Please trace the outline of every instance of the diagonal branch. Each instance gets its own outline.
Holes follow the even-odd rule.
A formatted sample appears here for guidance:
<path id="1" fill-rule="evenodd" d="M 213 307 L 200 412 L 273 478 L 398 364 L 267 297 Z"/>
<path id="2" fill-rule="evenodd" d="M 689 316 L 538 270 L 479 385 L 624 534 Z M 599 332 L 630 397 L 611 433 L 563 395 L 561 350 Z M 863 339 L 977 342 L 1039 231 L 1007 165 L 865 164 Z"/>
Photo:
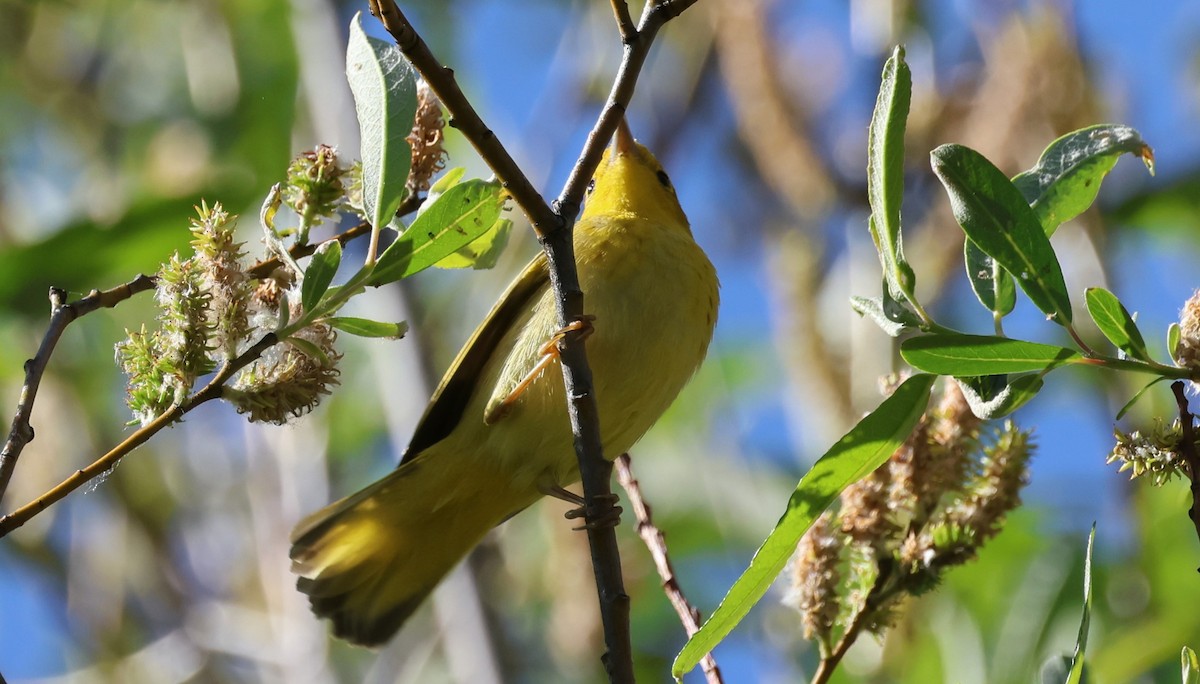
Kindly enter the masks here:
<path id="1" fill-rule="evenodd" d="M 623 44 L 627 44 L 636 39 L 637 29 L 633 21 L 629 11 L 628 5 L 626 0 L 611 0 L 613 10 L 619 33 Z"/>
<path id="2" fill-rule="evenodd" d="M 689 638 L 700 630 L 701 616 L 697 608 L 688 601 L 679 584 L 669 558 L 664 535 L 653 523 L 649 506 L 645 501 L 640 485 L 632 472 L 630 455 L 622 454 L 616 461 L 618 480 L 627 493 L 637 521 L 637 531 L 649 550 L 663 584 L 664 591 L 680 619 Z M 708 684 L 719 684 L 723 682 L 718 666 L 712 654 L 708 652 L 700 662 Z"/>
<path id="3" fill-rule="evenodd" d="M 632 97 L 638 76 L 658 30 L 669 20 L 694 4 L 696 0 L 652 0 L 646 4 L 636 32 L 631 32 L 621 13 L 622 0 L 615 0 L 614 10 L 623 33 L 624 55 L 610 95 L 560 195 L 550 208 L 493 133 L 485 124 L 458 85 L 452 69 L 442 65 L 393 0 L 370 0 L 370 9 L 396 41 L 399 48 L 440 99 L 451 115 L 450 123 L 470 141 L 530 221 L 545 251 L 561 329 L 584 316 L 584 302 L 574 258 L 572 231 L 587 186 Z M 616 511 L 611 485 L 612 464 L 603 457 L 592 377 L 580 337 L 567 334 L 560 343 L 560 357 L 585 501 L 587 529 L 600 604 L 607 651 L 603 659 L 611 682 L 633 682 L 632 648 L 629 627 L 629 597 L 625 594 L 615 531 L 612 526 Z"/>
<path id="4" fill-rule="evenodd" d="M 211 400 L 219 398 L 226 382 L 236 373 L 259 357 L 265 350 L 279 342 L 276 334 L 272 332 L 266 334 L 256 343 L 236 358 L 222 366 L 205 387 L 182 404 L 177 404 L 132 434 L 111 450 L 84 468 L 77 470 L 62 482 L 12 513 L 0 517 L 0 538 L 20 527 L 33 517 L 83 485 L 115 467 L 118 461 L 159 432 L 177 421 L 190 411 Z"/>
<path id="5" fill-rule="evenodd" d="M 154 278 L 144 275 L 140 275 L 129 282 L 105 291 L 94 290 L 85 297 L 70 303 L 65 302 L 66 292 L 58 288 L 51 288 L 49 295 L 52 310 L 50 322 L 36 355 L 25 363 L 25 379 L 10 430 L 3 448 L 0 452 L 0 499 L 2 499 L 13 474 L 18 459 L 25 446 L 34 439 L 34 431 L 30 422 L 33 406 L 46 368 L 60 338 L 68 325 L 78 318 L 100 308 L 110 308 L 138 293 L 154 288 Z"/>

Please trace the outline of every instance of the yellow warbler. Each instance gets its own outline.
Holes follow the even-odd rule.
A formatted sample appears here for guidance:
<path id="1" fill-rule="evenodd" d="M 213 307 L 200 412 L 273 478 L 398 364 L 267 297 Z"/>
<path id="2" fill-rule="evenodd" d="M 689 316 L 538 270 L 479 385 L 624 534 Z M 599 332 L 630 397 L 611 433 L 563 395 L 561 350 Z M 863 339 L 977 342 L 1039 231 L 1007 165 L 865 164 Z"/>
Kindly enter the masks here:
<path id="1" fill-rule="evenodd" d="M 332 619 L 334 634 L 361 645 L 378 645 L 392 636 L 442 579 L 491 529 L 545 495 L 568 496 L 562 488 L 579 480 L 561 376 L 548 344 L 558 332 L 545 258 L 540 254 L 516 278 L 459 354 L 436 391 L 397 469 L 372 485 L 307 517 L 293 530 L 291 555 L 300 590 L 308 595 L 315 614 Z M 610 459 L 628 450 L 660 417 L 704 359 L 713 331 L 718 309 L 718 282 L 713 266 L 695 241 L 666 173 L 650 152 L 634 140 L 624 122 L 600 163 L 573 238 L 586 308 L 596 321 L 586 344 L 599 408 L 604 454 Z"/>

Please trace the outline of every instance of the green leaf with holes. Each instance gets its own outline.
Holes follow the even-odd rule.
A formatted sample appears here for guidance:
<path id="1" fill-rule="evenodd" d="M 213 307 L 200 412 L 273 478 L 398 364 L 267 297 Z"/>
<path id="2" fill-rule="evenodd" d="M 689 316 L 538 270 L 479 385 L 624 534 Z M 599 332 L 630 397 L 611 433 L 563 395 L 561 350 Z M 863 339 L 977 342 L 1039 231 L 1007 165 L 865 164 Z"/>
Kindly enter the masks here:
<path id="1" fill-rule="evenodd" d="M 507 196 L 499 182 L 473 179 L 452 186 L 432 202 L 428 202 L 421 213 L 405 231 L 381 254 L 367 283 L 373 286 L 383 285 L 409 276 L 433 265 L 466 246 L 484 234 L 496 224 L 505 205 Z"/>
<path id="2" fill-rule="evenodd" d="M 1154 153 L 1137 131 L 1129 126 L 1114 124 L 1100 124 L 1071 132 L 1057 139 L 1046 148 L 1035 166 L 1011 179 L 1034 210 L 1045 233 L 1049 236 L 1062 224 L 1076 217 L 1092 205 L 1098 193 L 1103 179 L 1122 155 L 1128 153 L 1140 158 L 1150 172 L 1154 173 Z"/>
<path id="3" fill-rule="evenodd" d="M 1061 269 L 1053 249 L 1036 216 L 1016 187 L 989 161 L 977 152 L 966 147 L 952 144 L 936 148 L 931 154 L 932 168 L 947 191 L 955 217 L 969 239 L 1002 267 L 1011 273 L 1035 305 L 1059 324 L 1066 326 L 1071 322 L 1071 307 Z"/>

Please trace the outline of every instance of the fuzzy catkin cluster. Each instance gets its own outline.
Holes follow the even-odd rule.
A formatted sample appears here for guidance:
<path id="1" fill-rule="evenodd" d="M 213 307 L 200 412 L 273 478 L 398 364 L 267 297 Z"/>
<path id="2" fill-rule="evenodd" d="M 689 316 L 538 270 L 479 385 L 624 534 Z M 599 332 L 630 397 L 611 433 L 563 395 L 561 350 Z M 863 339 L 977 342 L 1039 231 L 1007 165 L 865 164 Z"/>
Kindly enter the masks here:
<path id="1" fill-rule="evenodd" d="M 313 150 L 302 153 L 288 166 L 287 181 L 281 191 L 282 201 L 300 218 L 297 230 L 297 244 L 307 244 L 310 229 L 325 220 L 334 217 L 345 201 L 347 190 L 343 180 L 349 170 L 341 165 L 334 149 L 326 145 L 320 145 Z"/>
<path id="2" fill-rule="evenodd" d="M 1182 453 L 1183 437 L 1182 424 L 1178 418 L 1168 425 L 1162 418 L 1155 417 L 1153 426 L 1147 432 L 1135 431 L 1127 434 L 1114 428 L 1115 445 L 1106 463 L 1120 462 L 1119 472 L 1129 471 L 1131 479 L 1148 475 L 1155 486 L 1161 486 L 1176 477 L 1187 478 L 1187 462 Z M 1200 442 L 1193 447 L 1200 450 Z"/>
<path id="3" fill-rule="evenodd" d="M 1179 325 L 1180 337 L 1178 344 L 1173 351 L 1173 355 L 1178 364 L 1183 367 L 1193 369 L 1200 368 L 1200 291 L 1196 291 L 1187 301 L 1182 311 Z"/>
<path id="4" fill-rule="evenodd" d="M 127 401 L 136 421 L 144 425 L 173 408 L 186 402 L 200 377 L 232 361 L 286 320 L 297 320 L 304 312 L 299 309 L 300 293 L 296 290 L 297 276 L 285 264 L 266 277 L 252 278 L 245 262 L 244 243 L 235 240 L 236 218 L 219 205 L 200 204 L 190 226 L 193 254 L 186 259 L 176 254 L 163 265 L 157 275 L 156 301 L 160 308 L 158 330 L 134 330 L 116 348 L 117 360 L 129 378 Z M 337 381 L 339 355 L 334 346 L 336 333 L 320 321 L 291 333 L 289 338 L 247 363 L 223 389 L 222 396 L 252 420 L 280 423 L 311 410 Z M 345 203 L 344 169 L 332 148 L 321 146 L 294 159 L 280 193 L 284 202 L 298 217 L 297 244 L 307 241 L 307 228 L 335 214 Z"/>
<path id="5" fill-rule="evenodd" d="M 428 191 L 434 176 L 444 168 L 447 154 L 444 148 L 444 130 L 445 122 L 442 114 L 440 101 L 426 82 L 422 79 L 418 85 L 418 104 L 414 126 L 407 138 L 411 148 L 411 168 L 408 182 L 409 192 Z"/>
<path id="6" fill-rule="evenodd" d="M 853 623 L 876 633 L 891 625 L 894 610 L 905 596 L 919 594 L 934 586 L 945 569 L 969 561 L 986 541 L 999 533 L 1006 514 L 1020 504 L 1019 491 L 1028 479 L 1027 465 L 1033 449 L 1028 432 L 1019 431 L 1010 421 L 989 437 L 981 438 L 981 426 L 955 383 L 947 386 L 937 407 L 926 414 L 903 446 L 881 468 L 843 491 L 836 512 L 826 512 L 801 540 L 793 565 L 793 580 L 788 602 L 800 611 L 806 638 L 816 638 L 824 651 Z"/>

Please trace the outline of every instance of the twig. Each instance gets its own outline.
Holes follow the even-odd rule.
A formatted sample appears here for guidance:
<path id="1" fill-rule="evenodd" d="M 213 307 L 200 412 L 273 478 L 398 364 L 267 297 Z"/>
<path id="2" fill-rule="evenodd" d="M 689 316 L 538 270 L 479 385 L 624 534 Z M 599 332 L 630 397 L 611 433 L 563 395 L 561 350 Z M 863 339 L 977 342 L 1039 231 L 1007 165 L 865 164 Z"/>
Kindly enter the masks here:
<path id="1" fill-rule="evenodd" d="M 636 38 L 637 30 L 630 14 L 626 0 L 611 0 L 612 7 L 620 36 L 623 44 L 628 44 Z"/>
<path id="2" fill-rule="evenodd" d="M 882 567 L 872 587 L 858 612 L 854 616 L 831 652 L 823 656 L 813 677 L 810 684 L 826 684 L 841 661 L 857 639 L 866 625 L 867 617 L 875 613 L 876 608 L 894 593 L 895 587 L 890 591 L 884 591 L 892 574 Z"/>
<path id="3" fill-rule="evenodd" d="M 66 292 L 57 288 L 50 288 L 51 320 L 36 355 L 25 363 L 25 377 L 8 437 L 0 454 L 0 499 L 2 499 L 13 474 L 18 459 L 25 446 L 34 439 L 34 431 L 30 422 L 31 414 L 41 380 L 58 341 L 68 325 L 78 318 L 100 308 L 110 308 L 140 292 L 154 288 L 154 278 L 144 275 L 140 275 L 127 283 L 104 291 L 94 290 L 85 297 L 70 303 L 64 303 Z"/>
<path id="4" fill-rule="evenodd" d="M 689 603 L 679 585 L 669 558 L 664 535 L 653 523 L 650 508 L 643 497 L 640 486 L 631 469 L 631 460 L 628 454 L 623 454 L 616 459 L 617 479 L 627 493 L 637 521 L 637 531 L 649 550 L 663 584 L 663 589 L 681 621 L 689 638 L 700 629 L 701 616 L 697 608 Z M 723 681 L 713 654 L 709 653 L 700 661 L 708 684 L 719 684 Z"/>
<path id="5" fill-rule="evenodd" d="M 1182 433 L 1180 445 L 1180 453 L 1183 457 L 1187 465 L 1193 504 L 1189 510 L 1189 515 L 1200 539 L 1200 456 L 1197 452 L 1195 441 L 1195 435 L 1194 416 L 1190 412 L 1186 395 L 1184 382 L 1177 381 L 1172 383 L 1171 387 L 1176 399 L 1180 417 Z"/>
<path id="6" fill-rule="evenodd" d="M 0 538 L 20 527 L 33 517 L 89 481 L 112 469 L 120 459 L 195 408 L 211 400 L 219 398 L 226 382 L 237 372 L 256 359 L 266 350 L 278 342 L 276 334 L 272 332 L 265 335 L 255 344 L 233 360 L 223 365 L 204 388 L 181 404 L 177 404 L 132 434 L 111 450 L 84 468 L 76 471 L 62 482 L 27 504 L 7 515 L 0 517 Z"/>
<path id="7" fill-rule="evenodd" d="M 296 260 L 313 254 L 322 244 L 336 240 L 344 246 L 349 242 L 364 235 L 370 234 L 371 230 L 370 224 L 364 221 L 325 241 L 300 245 L 295 245 L 288 249 L 289 254 Z M 278 257 L 272 257 L 258 262 L 245 271 L 251 279 L 262 279 L 270 276 L 274 270 L 283 264 Z"/>
<path id="8" fill-rule="evenodd" d="M 692 5 L 697 0 L 663 0 L 647 2 L 637 31 L 622 37 L 625 46 L 623 59 L 606 105 L 587 140 L 579 158 L 552 209 L 539 194 L 492 131 L 484 123 L 457 84 L 453 70 L 442 65 L 392 0 L 370 0 L 371 11 L 391 34 L 400 49 L 451 113 L 450 124 L 464 134 L 526 215 L 545 250 L 560 328 L 584 316 L 583 297 L 574 260 L 572 229 L 588 183 L 631 98 L 654 36 L 662 25 Z M 616 513 L 611 487 L 612 463 L 603 458 L 592 378 L 582 343 L 576 335 L 567 335 L 560 343 L 560 354 L 569 412 L 584 492 L 588 535 L 600 604 L 607 652 L 603 658 L 610 682 L 633 682 L 632 648 L 629 627 L 629 597 L 625 594 L 615 533 L 611 523 Z"/>

